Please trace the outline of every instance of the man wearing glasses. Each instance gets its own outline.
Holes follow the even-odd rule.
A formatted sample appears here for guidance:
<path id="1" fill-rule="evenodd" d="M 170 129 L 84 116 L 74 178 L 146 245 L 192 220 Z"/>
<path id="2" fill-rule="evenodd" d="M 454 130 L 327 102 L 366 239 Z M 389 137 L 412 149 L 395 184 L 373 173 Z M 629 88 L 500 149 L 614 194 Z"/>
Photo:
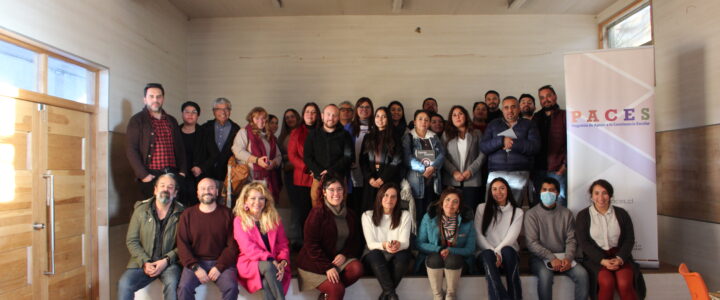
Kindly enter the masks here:
<path id="1" fill-rule="evenodd" d="M 227 164 L 228 160 L 232 155 L 231 147 L 237 133 L 240 129 L 239 125 L 229 119 L 231 113 L 232 105 L 228 99 L 224 98 L 218 98 L 214 101 L 213 108 L 213 112 L 215 119 L 206 122 L 201 129 L 203 141 L 199 149 L 199 163 L 198 167 L 192 169 L 193 175 L 199 178 L 204 178 L 208 177 L 219 181 L 224 182 L 227 172 Z"/>

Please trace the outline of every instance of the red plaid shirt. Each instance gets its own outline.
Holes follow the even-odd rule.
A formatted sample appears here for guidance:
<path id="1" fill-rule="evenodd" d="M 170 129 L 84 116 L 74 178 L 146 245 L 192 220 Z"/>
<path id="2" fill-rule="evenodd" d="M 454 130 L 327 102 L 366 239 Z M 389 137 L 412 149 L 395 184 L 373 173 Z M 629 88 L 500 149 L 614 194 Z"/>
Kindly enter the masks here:
<path id="1" fill-rule="evenodd" d="M 150 134 L 155 136 L 154 143 L 151 144 L 150 159 L 148 165 L 148 169 L 153 170 L 161 170 L 167 167 L 176 168 L 176 164 L 174 150 L 174 144 L 171 125 L 170 122 L 163 112 L 161 119 L 157 119 L 151 116 L 151 121 L 153 132 Z"/>

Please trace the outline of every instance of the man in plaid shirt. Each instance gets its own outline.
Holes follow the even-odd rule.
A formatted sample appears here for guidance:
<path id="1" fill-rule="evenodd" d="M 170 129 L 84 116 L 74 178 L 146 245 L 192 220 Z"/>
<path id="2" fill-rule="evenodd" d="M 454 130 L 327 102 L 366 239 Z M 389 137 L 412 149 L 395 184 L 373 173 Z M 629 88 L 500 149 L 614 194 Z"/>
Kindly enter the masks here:
<path id="1" fill-rule="evenodd" d="M 126 133 L 126 154 L 136 177 L 140 181 L 142 197 L 149 198 L 153 196 L 153 188 L 155 180 L 159 175 L 166 173 L 174 173 L 182 176 L 177 178 L 181 182 L 186 172 L 186 163 L 184 146 L 182 141 L 180 129 L 175 118 L 165 112 L 162 108 L 164 100 L 164 89 L 160 83 L 148 83 L 144 89 L 144 101 L 145 105 L 144 109 L 130 118 Z M 178 186 L 182 186 L 179 181 Z"/>

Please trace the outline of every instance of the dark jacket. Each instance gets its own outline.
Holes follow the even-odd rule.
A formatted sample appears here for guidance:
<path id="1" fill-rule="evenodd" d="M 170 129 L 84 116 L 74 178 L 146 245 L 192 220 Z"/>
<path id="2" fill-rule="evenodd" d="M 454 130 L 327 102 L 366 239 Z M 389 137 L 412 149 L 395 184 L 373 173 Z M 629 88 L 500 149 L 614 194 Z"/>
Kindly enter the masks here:
<path id="1" fill-rule="evenodd" d="M 582 210 L 577 214 L 576 221 L 576 228 L 575 233 L 579 247 L 582 251 L 584 258 L 582 264 L 588 270 L 589 280 L 590 295 L 592 299 L 597 299 L 597 275 L 601 269 L 600 261 L 606 257 L 603 249 L 599 247 L 590 235 L 590 213 L 589 207 Z M 632 264 L 635 290 L 639 299 L 644 299 L 646 295 L 646 289 L 644 279 L 638 265 L 633 259 L 631 253 L 635 243 L 633 223 L 628 213 L 623 209 L 616 206 L 612 206 L 620 227 L 621 233 L 618 242 L 618 251 L 616 255 L 622 259 L 624 263 Z"/>
<path id="2" fill-rule="evenodd" d="M 394 153 L 390 155 L 387 145 L 378 153 L 377 149 L 369 149 L 370 140 L 375 138 L 375 133 L 368 133 L 363 140 L 361 147 L 361 153 L 359 159 L 359 164 L 363 177 L 363 182 L 364 186 L 361 206 L 361 214 L 366 210 L 372 209 L 373 207 L 378 189 L 371 186 L 369 182 L 371 178 L 379 178 L 385 183 L 395 182 L 398 186 L 401 180 L 399 171 L 403 162 L 401 144 L 398 140 L 394 140 Z M 385 132 L 385 134 L 390 134 L 394 136 L 394 132 Z"/>
<path id="3" fill-rule="evenodd" d="M 312 171 L 315 178 L 320 180 L 320 173 L 325 170 L 341 176 L 345 176 L 349 173 L 351 164 L 354 159 L 354 144 L 353 146 L 351 135 L 341 127 L 337 126 L 335 130 L 331 133 L 326 132 L 323 128 L 318 128 L 310 131 L 305 141 L 304 150 L 304 161 L 309 170 Z"/>
<path id="4" fill-rule="evenodd" d="M 240 126 L 231 120 L 227 120 L 231 125 L 230 133 L 222 149 L 218 149 L 215 139 L 215 127 L 214 129 L 215 120 L 210 120 L 201 126 L 201 132 L 202 140 L 201 144 L 198 148 L 198 157 L 197 162 L 202 171 L 201 177 L 209 177 L 220 181 L 224 181 L 227 173 L 227 163 L 229 159 L 233 154 L 231 148 L 236 135 L 240 128 Z"/>
<path id="5" fill-rule="evenodd" d="M 348 225 L 349 233 L 344 246 L 340 251 L 336 251 L 337 234 L 337 229 L 335 221 L 335 216 L 325 204 L 311 210 L 305 222 L 304 231 L 304 244 L 297 257 L 297 267 L 314 273 L 323 274 L 328 270 L 334 267 L 332 261 L 337 254 L 342 254 L 347 258 L 358 258 L 363 249 L 360 243 L 361 233 L 355 224 L 359 224 L 357 217 L 352 210 L 347 209 L 346 220 Z"/>
<path id="6" fill-rule="evenodd" d="M 155 202 L 155 197 L 136 202 L 134 207 L 134 211 L 130 221 L 126 237 L 126 244 L 131 256 L 126 268 L 142 268 L 144 263 L 150 262 L 154 249 L 154 243 L 157 230 L 159 226 L 156 221 L 150 208 Z M 184 209 L 183 205 L 176 201 L 173 206 L 173 210 L 168 212 L 166 216 L 167 222 L 164 229 L 162 247 L 163 256 L 168 256 L 168 264 L 178 263 L 177 254 L 176 239 L 175 239 L 178 221 L 181 214 Z"/>
<path id="7" fill-rule="evenodd" d="M 155 144 L 155 133 L 152 126 L 150 113 L 146 107 L 131 117 L 128 123 L 126 131 L 126 154 L 130 164 L 135 174 L 136 178 L 142 179 L 150 174 L 147 165 L 149 161 L 151 150 L 151 146 Z M 168 119 L 171 127 L 173 140 L 175 160 L 177 169 L 183 174 L 187 174 L 186 156 L 180 129 L 175 118 L 163 111 L 163 115 Z"/>
<path id="8" fill-rule="evenodd" d="M 520 117 L 514 127 L 512 128 L 518 138 L 513 140 L 513 145 L 509 152 L 502 149 L 504 145 L 504 137 L 497 135 L 509 128 L 509 127 L 503 118 L 496 119 L 489 123 L 483 136 L 480 146 L 481 151 L 488 156 L 488 165 L 489 171 L 529 171 L 533 169 L 533 158 L 540 148 L 540 138 L 538 130 L 535 124 L 531 121 Z"/>
<path id="9" fill-rule="evenodd" d="M 541 146 L 536 156 L 535 169 L 551 171 L 558 171 L 562 165 L 566 164 L 567 158 L 567 140 L 566 111 L 558 108 L 553 108 L 550 116 L 545 115 L 545 109 L 535 113 L 532 120 L 536 125 L 539 131 L 541 142 Z"/>

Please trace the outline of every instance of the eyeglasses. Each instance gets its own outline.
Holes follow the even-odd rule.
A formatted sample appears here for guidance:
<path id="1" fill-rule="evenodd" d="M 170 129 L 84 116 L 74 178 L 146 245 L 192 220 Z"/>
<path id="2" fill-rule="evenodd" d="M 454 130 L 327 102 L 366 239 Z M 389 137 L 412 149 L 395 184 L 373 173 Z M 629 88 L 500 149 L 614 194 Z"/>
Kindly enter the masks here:
<path id="1" fill-rule="evenodd" d="M 356 107 L 359 109 L 367 110 L 371 108 L 372 107 L 365 105 L 363 105 L 361 106 Z"/>
<path id="2" fill-rule="evenodd" d="M 231 110 L 227 108 L 213 108 L 213 111 L 223 111 L 228 112 Z"/>
<path id="3" fill-rule="evenodd" d="M 199 113 L 195 110 L 191 110 L 193 111 L 183 111 L 183 113 L 188 114 L 197 114 Z"/>
<path id="4" fill-rule="evenodd" d="M 340 111 L 347 112 L 351 112 L 352 110 L 352 108 L 340 108 Z"/>

